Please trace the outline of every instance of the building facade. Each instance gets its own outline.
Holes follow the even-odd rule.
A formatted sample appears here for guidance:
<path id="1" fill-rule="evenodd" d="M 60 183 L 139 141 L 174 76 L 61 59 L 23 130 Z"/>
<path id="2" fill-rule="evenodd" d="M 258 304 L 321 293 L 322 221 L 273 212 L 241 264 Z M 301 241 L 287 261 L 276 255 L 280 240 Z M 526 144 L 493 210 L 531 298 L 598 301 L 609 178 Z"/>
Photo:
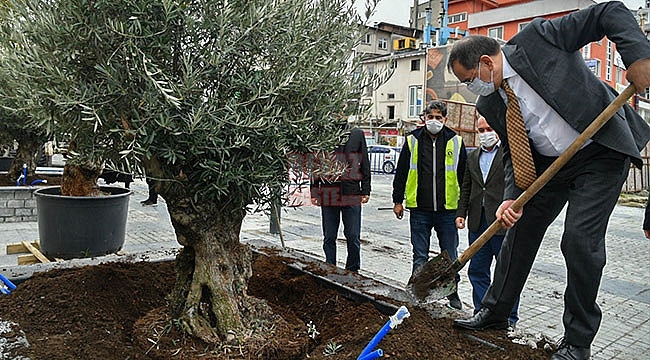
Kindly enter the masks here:
<path id="1" fill-rule="evenodd" d="M 410 29 L 383 23 L 377 29 L 382 31 L 386 40 L 390 39 L 393 43 L 381 42 L 384 52 L 368 58 L 362 63 L 363 70 L 379 79 L 364 89 L 360 103 L 366 105 L 364 114 L 360 116 L 370 138 L 380 140 L 378 128 L 387 127 L 397 128 L 400 134 L 413 128 L 418 122 L 423 105 L 434 98 L 463 103 L 473 104 L 477 96 L 470 92 L 446 69 L 447 55 L 454 41 L 462 37 L 453 33 L 442 41 L 436 32 L 440 31 L 442 16 L 446 16 L 447 28 L 466 30 L 471 34 L 480 34 L 507 41 L 536 17 L 552 19 L 595 4 L 593 0 L 450 0 L 445 2 L 438 0 L 414 0 L 411 9 Z M 602 80 L 620 92 L 628 85 L 625 75 L 625 68 L 613 42 L 604 38 L 583 47 L 582 52 L 586 65 Z M 644 118 L 650 121 L 650 97 L 647 93 L 630 101 Z M 640 25 L 645 29 L 648 13 L 647 9 L 630 10 L 636 15 Z M 414 46 L 397 46 L 396 40 L 406 38 L 417 39 Z M 425 43 L 427 23 L 435 29 L 429 43 Z"/>

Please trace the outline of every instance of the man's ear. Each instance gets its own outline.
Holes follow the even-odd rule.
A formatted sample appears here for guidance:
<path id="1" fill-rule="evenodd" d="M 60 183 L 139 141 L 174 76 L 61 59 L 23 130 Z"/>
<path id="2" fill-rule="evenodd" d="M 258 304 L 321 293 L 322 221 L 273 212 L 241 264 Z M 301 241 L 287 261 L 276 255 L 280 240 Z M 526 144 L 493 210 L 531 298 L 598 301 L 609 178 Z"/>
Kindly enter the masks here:
<path id="1" fill-rule="evenodd" d="M 482 66 L 487 66 L 490 71 L 492 71 L 494 68 L 494 60 L 488 55 L 482 55 L 479 60 L 482 64 Z"/>

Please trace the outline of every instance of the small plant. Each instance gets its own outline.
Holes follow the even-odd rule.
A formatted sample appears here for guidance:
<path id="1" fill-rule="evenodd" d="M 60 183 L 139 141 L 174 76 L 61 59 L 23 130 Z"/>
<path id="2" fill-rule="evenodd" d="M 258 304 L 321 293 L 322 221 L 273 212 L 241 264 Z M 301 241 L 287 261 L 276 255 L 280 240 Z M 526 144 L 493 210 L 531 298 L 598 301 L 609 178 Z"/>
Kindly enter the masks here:
<path id="1" fill-rule="evenodd" d="M 324 350 L 323 351 L 323 355 L 327 356 L 331 355 L 335 355 L 343 349 L 343 345 L 337 343 L 332 341 L 333 342 L 328 343 Z"/>
<path id="2" fill-rule="evenodd" d="M 320 332 L 317 331 L 316 327 L 311 320 L 307 325 L 307 329 L 308 335 L 311 339 L 315 339 L 318 334 L 319 336 Z"/>

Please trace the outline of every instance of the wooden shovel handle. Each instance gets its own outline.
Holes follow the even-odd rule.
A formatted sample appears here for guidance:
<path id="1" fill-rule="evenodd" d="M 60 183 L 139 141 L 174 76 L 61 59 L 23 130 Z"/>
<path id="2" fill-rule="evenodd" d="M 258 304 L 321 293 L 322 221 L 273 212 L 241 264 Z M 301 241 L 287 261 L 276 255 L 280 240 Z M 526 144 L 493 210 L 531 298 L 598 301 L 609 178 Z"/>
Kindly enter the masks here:
<path id="1" fill-rule="evenodd" d="M 535 194 L 553 178 L 557 173 L 604 124 L 624 105 L 635 92 L 634 84 L 630 84 L 627 88 L 614 99 L 600 114 L 556 160 L 511 204 L 511 208 L 516 211 L 520 210 Z M 495 220 L 458 258 L 454 267 L 459 270 L 472 258 L 489 239 L 501 229 L 501 224 Z"/>

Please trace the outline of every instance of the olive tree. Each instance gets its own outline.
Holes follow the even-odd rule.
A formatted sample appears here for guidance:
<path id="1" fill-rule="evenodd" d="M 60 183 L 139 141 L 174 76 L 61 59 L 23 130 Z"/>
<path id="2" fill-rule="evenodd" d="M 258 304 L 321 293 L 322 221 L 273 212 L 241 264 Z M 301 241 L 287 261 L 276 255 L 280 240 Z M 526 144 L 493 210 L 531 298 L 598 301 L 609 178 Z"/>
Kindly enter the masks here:
<path id="1" fill-rule="evenodd" d="M 5 150 L 14 149 L 14 141 L 18 145 L 15 152 L 14 161 L 7 174 L 8 180 L 15 181 L 23 169 L 23 164 L 27 164 L 28 175 L 32 176 L 36 167 L 37 157 L 42 146 L 47 139 L 47 132 L 44 128 L 31 126 L 29 119 L 31 117 L 30 113 L 21 110 L 15 102 L 16 95 L 13 91 L 18 91 L 22 88 L 21 83 L 26 80 L 21 78 L 19 74 L 11 71 L 11 66 L 6 65 L 15 57 L 12 39 L 4 36 L 11 36 L 11 31 L 0 33 L 0 149 Z M 0 27 L 7 28 L 10 24 L 6 21 L 8 6 L 6 1 L 0 0 Z"/>
<path id="2" fill-rule="evenodd" d="M 353 73 L 352 49 L 359 37 L 360 23 L 345 0 L 14 0 L 10 18 L 14 54 L 11 69 L 25 80 L 14 102 L 31 105 L 31 113 L 52 116 L 33 116 L 35 127 L 51 126 L 57 134 L 65 134 L 74 146 L 73 167 L 95 170 L 103 163 L 158 179 L 158 192 L 165 200 L 178 241 L 183 247 L 177 258 L 177 279 L 172 295 L 170 311 L 186 331 L 212 343 L 224 339 L 229 331 L 238 331 L 252 325 L 251 317 L 261 317 L 258 301 L 247 295 L 247 280 L 251 275 L 251 251 L 238 240 L 246 210 L 269 202 L 287 183 L 288 155 L 331 149 L 341 140 L 338 119 L 361 85 Z"/>

